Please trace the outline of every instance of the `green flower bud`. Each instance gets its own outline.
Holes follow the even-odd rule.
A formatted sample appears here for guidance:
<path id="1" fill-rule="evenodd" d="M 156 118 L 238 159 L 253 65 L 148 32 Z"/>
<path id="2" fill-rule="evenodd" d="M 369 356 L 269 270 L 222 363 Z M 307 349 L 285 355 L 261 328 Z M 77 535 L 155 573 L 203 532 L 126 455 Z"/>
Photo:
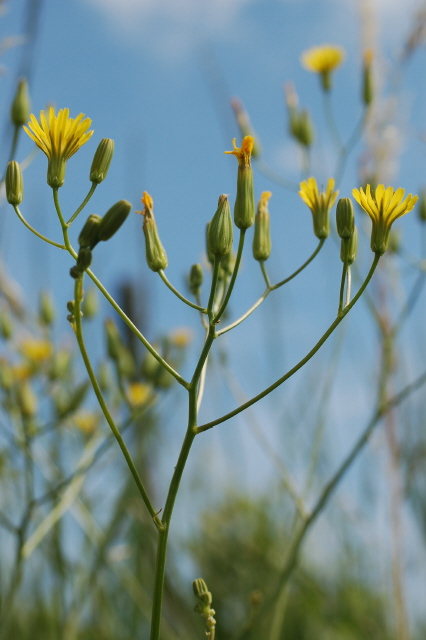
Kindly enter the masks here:
<path id="1" fill-rule="evenodd" d="M 234 208 L 234 219 L 236 226 L 240 229 L 246 229 L 252 226 L 254 222 L 255 216 L 254 188 L 253 175 L 251 164 L 251 157 L 254 141 L 253 136 L 244 136 L 241 148 L 237 148 L 235 138 L 233 141 L 234 150 L 224 153 L 236 155 L 238 162 L 237 193 Z"/>
<path id="2" fill-rule="evenodd" d="M 271 251 L 270 218 L 268 207 L 268 202 L 271 196 L 271 192 L 263 192 L 258 203 L 257 212 L 255 219 L 255 223 L 253 243 L 253 256 L 255 260 L 264 261 L 269 258 Z"/>
<path id="3" fill-rule="evenodd" d="M 10 114 L 12 123 L 17 127 L 20 127 L 28 122 L 30 115 L 30 102 L 27 83 L 25 79 L 20 79 L 14 99 L 11 106 L 11 110 Z"/>
<path id="4" fill-rule="evenodd" d="M 53 299 L 51 295 L 48 291 L 43 291 L 40 293 L 39 304 L 39 317 L 41 322 L 46 326 L 51 326 L 55 319 L 55 309 Z"/>
<path id="5" fill-rule="evenodd" d="M 140 213 L 144 216 L 143 223 L 143 230 L 145 238 L 146 258 L 147 263 L 150 269 L 155 272 L 166 269 L 168 262 L 167 255 L 160 240 L 154 216 L 154 205 L 152 197 L 145 191 L 142 198 L 142 204 L 144 204 L 144 210 Z"/>
<path id="6" fill-rule="evenodd" d="M 233 238 L 233 227 L 229 203 L 226 195 L 220 195 L 218 202 L 218 207 L 209 225 L 207 241 L 208 250 L 215 258 L 220 260 L 231 251 Z"/>
<path id="7" fill-rule="evenodd" d="M 364 54 L 363 80 L 362 87 L 362 98 L 365 106 L 369 106 L 373 100 L 374 94 L 373 79 L 371 65 L 372 63 L 373 53 L 371 49 L 368 49 Z"/>
<path id="8" fill-rule="evenodd" d="M 420 193 L 419 203 L 418 210 L 418 216 L 421 222 L 426 222 L 426 189 L 422 189 Z"/>
<path id="9" fill-rule="evenodd" d="M 24 417 L 29 418 L 35 415 L 37 411 L 38 405 L 37 397 L 28 381 L 21 381 L 19 385 L 16 386 L 16 396 L 17 404 L 21 412 Z"/>
<path id="10" fill-rule="evenodd" d="M 82 307 L 83 313 L 85 318 L 89 319 L 95 316 L 98 310 L 98 299 L 96 290 L 92 286 L 84 297 Z"/>
<path id="11" fill-rule="evenodd" d="M 131 203 L 125 200 L 121 200 L 110 208 L 101 220 L 99 228 L 99 241 L 107 241 L 117 232 L 126 219 L 132 207 Z"/>
<path id="12" fill-rule="evenodd" d="M 336 226 L 338 234 L 340 238 L 349 238 L 352 236 L 354 229 L 354 212 L 352 203 L 349 198 L 340 198 L 337 204 L 336 211 Z"/>
<path id="13" fill-rule="evenodd" d="M 7 391 L 11 390 L 14 384 L 15 380 L 13 370 L 8 360 L 4 358 L 0 358 L 0 386 L 3 390 Z"/>
<path id="14" fill-rule="evenodd" d="M 81 248 L 86 248 L 93 249 L 100 240 L 99 235 L 100 225 L 101 221 L 101 217 L 96 214 L 91 214 L 87 219 L 82 229 L 78 238 L 78 242 Z"/>
<path id="15" fill-rule="evenodd" d="M 357 252 L 358 240 L 358 234 L 357 229 L 355 226 L 351 237 L 342 237 L 341 243 L 340 258 L 343 263 L 350 265 L 355 261 Z"/>
<path id="16" fill-rule="evenodd" d="M 117 326 L 112 319 L 106 319 L 105 322 L 106 337 L 107 345 L 107 350 L 109 357 L 113 360 L 117 360 L 119 356 L 119 353 L 122 348 L 122 343 L 120 334 Z"/>
<path id="17" fill-rule="evenodd" d="M 214 263 L 215 258 L 213 254 L 209 251 L 209 247 L 208 240 L 210 223 L 209 221 L 206 226 L 206 234 L 205 238 L 206 242 L 206 248 L 207 258 L 210 264 L 213 265 Z"/>
<path id="18" fill-rule="evenodd" d="M 303 146 L 310 147 L 312 144 L 314 136 L 313 128 L 309 114 L 307 110 L 302 110 L 299 115 L 298 138 L 299 141 Z"/>
<path id="19" fill-rule="evenodd" d="M 191 292 L 195 295 L 199 293 L 201 286 L 203 282 L 203 272 L 202 268 L 200 264 L 194 264 L 191 268 L 189 276 L 189 287 Z"/>
<path id="20" fill-rule="evenodd" d="M 92 251 L 87 248 L 80 248 L 77 259 L 76 266 L 80 273 L 82 273 L 91 266 L 92 258 Z"/>
<path id="21" fill-rule="evenodd" d="M 62 419 L 79 409 L 79 408 L 83 403 L 87 394 L 90 384 L 89 382 L 84 382 L 71 391 L 63 395 L 59 394 L 55 399 L 55 408 L 58 417 Z"/>
<path id="22" fill-rule="evenodd" d="M 72 356 L 69 350 L 65 349 L 62 349 L 53 353 L 49 372 L 49 376 L 52 380 L 56 380 L 65 379 L 70 372 L 72 360 Z"/>
<path id="23" fill-rule="evenodd" d="M 205 582 L 202 578 L 200 578 L 193 581 L 193 587 L 194 595 L 199 599 L 200 599 L 209 593 L 207 586 Z"/>
<path id="24" fill-rule="evenodd" d="M 0 313 L 0 333 L 1 337 L 7 340 L 11 338 L 13 334 L 13 323 L 9 313 L 3 309 Z"/>
<path id="25" fill-rule="evenodd" d="M 114 141 L 111 139 L 105 138 L 101 140 L 98 146 L 93 159 L 90 172 L 90 180 L 97 184 L 101 183 L 106 178 L 112 159 L 114 152 Z"/>
<path id="26" fill-rule="evenodd" d="M 6 172 L 5 181 L 6 193 L 7 201 L 14 206 L 18 205 L 22 202 L 24 189 L 23 177 L 20 165 L 15 160 L 8 163 Z"/>
<path id="27" fill-rule="evenodd" d="M 389 237 L 388 251 L 393 254 L 395 254 L 399 253 L 401 246 L 401 234 L 399 230 L 397 230 L 391 229 L 391 231 Z"/>
<path id="28" fill-rule="evenodd" d="M 74 265 L 74 266 L 70 268 L 70 276 L 74 279 L 76 280 L 77 279 L 81 276 L 82 272 L 80 270 L 77 266 L 78 265 Z"/>

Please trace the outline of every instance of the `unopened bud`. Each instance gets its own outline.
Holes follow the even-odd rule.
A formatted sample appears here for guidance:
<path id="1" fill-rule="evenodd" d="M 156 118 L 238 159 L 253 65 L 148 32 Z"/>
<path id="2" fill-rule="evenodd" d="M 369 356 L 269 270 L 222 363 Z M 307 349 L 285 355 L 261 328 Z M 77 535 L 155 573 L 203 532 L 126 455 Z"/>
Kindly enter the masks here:
<path id="1" fill-rule="evenodd" d="M 418 216 L 421 222 L 425 223 L 426 221 L 426 189 L 422 189 L 420 193 L 419 203 L 417 208 Z"/>
<path id="2" fill-rule="evenodd" d="M 232 247 L 233 235 L 233 227 L 229 204 L 227 196 L 224 194 L 219 197 L 218 203 L 218 207 L 209 225 L 207 241 L 208 245 L 208 251 L 217 259 L 222 259 L 225 255 L 229 253 Z"/>
<path id="3" fill-rule="evenodd" d="M 30 102 L 27 83 L 25 79 L 20 79 L 14 99 L 11 106 L 11 110 L 10 114 L 12 123 L 17 127 L 26 124 L 30 116 Z"/>
<path id="4" fill-rule="evenodd" d="M 357 229 L 355 226 L 351 237 L 342 237 L 341 241 L 341 245 L 340 258 L 343 263 L 350 265 L 355 261 L 357 252 L 358 240 L 358 234 Z"/>
<path id="5" fill-rule="evenodd" d="M 107 350 L 109 357 L 113 360 L 117 360 L 119 356 L 120 351 L 122 347 L 122 343 L 118 328 L 114 321 L 111 319 L 107 319 L 105 322 L 106 337 L 107 343 Z"/>
<path id="6" fill-rule="evenodd" d="M 152 197 L 145 191 L 142 198 L 142 204 L 144 204 L 144 210 L 140 212 L 144 217 L 143 222 L 143 230 L 145 238 L 146 260 L 150 269 L 155 272 L 166 269 L 168 262 L 167 255 L 159 237 L 159 236 L 154 216 L 154 205 Z"/>
<path id="7" fill-rule="evenodd" d="M 401 234 L 399 230 L 397 230 L 391 229 L 389 237 L 388 252 L 394 254 L 398 254 L 400 250 L 401 246 Z"/>
<path id="8" fill-rule="evenodd" d="M 362 98 L 365 105 L 369 106 L 373 100 L 374 94 L 372 68 L 373 51 L 369 48 L 364 54 L 363 78 L 362 93 Z"/>
<path id="9" fill-rule="evenodd" d="M 351 237 L 354 231 L 354 212 L 352 203 L 349 198 L 340 198 L 337 204 L 336 211 L 336 226 L 339 237 L 347 239 Z"/>
<path id="10" fill-rule="evenodd" d="M 6 197 L 8 202 L 14 206 L 18 205 L 22 202 L 24 189 L 22 170 L 18 162 L 14 161 L 10 161 L 7 166 L 5 179 Z"/>
<path id="11" fill-rule="evenodd" d="M 93 159 L 90 172 L 90 180 L 97 184 L 101 183 L 106 178 L 112 159 L 114 152 L 114 141 L 111 139 L 105 138 L 101 140 L 98 146 Z"/>
<path id="12" fill-rule="evenodd" d="M 193 587 L 194 595 L 199 599 L 203 598 L 205 595 L 209 593 L 207 586 L 205 582 L 202 578 L 200 578 L 193 581 Z"/>
<path id="13" fill-rule="evenodd" d="M 34 416 L 37 411 L 38 406 L 37 397 L 28 381 L 23 381 L 16 387 L 17 401 L 18 406 L 23 416 L 27 418 Z"/>
<path id="14" fill-rule="evenodd" d="M 125 200 L 121 200 L 113 205 L 102 218 L 99 227 L 99 241 L 107 241 L 115 234 L 124 222 L 130 212 L 132 207 L 131 203 Z"/>
<path id="15" fill-rule="evenodd" d="M 82 307 L 83 313 L 85 318 L 89 319 L 96 315 L 98 308 L 98 302 L 96 290 L 92 286 L 87 292 L 83 300 Z"/>
<path id="16" fill-rule="evenodd" d="M 53 300 L 51 294 L 47 291 L 43 291 L 40 293 L 39 308 L 39 317 L 42 323 L 47 326 L 51 326 L 55 319 L 55 309 Z"/>
<path id="17" fill-rule="evenodd" d="M 314 135 L 311 120 L 309 114 L 307 110 L 303 110 L 298 114 L 297 135 L 295 136 L 302 146 L 310 147 L 312 143 Z"/>
<path id="18" fill-rule="evenodd" d="M 13 334 L 13 323 L 11 318 L 8 312 L 3 309 L 0 313 L 0 333 L 1 337 L 7 340 L 11 338 Z"/>
<path id="19" fill-rule="evenodd" d="M 234 148 L 233 151 L 226 152 L 224 153 L 236 155 L 238 161 L 237 192 L 234 208 L 234 219 L 236 226 L 240 229 L 246 229 L 252 226 L 254 222 L 255 216 L 254 190 L 253 173 L 251 165 L 251 157 L 254 141 L 253 136 L 244 136 L 241 148 L 236 147 L 236 139 L 232 140 Z"/>
<path id="20" fill-rule="evenodd" d="M 257 212 L 255 219 L 255 223 L 253 243 L 253 256 L 255 260 L 264 261 L 269 258 L 271 251 L 270 218 L 268 207 L 268 202 L 271 196 L 271 192 L 263 192 L 258 203 Z"/>
<path id="21" fill-rule="evenodd" d="M 78 242 L 81 248 L 86 248 L 93 249 L 100 240 L 99 235 L 100 225 L 101 221 L 101 217 L 96 214 L 91 214 L 87 219 L 82 229 L 78 238 Z"/>
<path id="22" fill-rule="evenodd" d="M 77 259 L 76 265 L 80 273 L 82 273 L 91 266 L 92 258 L 92 251 L 87 248 L 80 248 Z"/>
<path id="23" fill-rule="evenodd" d="M 197 263 L 197 264 L 192 265 L 189 276 L 189 287 L 191 291 L 194 295 L 198 294 L 200 289 L 203 282 L 203 271 L 201 265 Z"/>

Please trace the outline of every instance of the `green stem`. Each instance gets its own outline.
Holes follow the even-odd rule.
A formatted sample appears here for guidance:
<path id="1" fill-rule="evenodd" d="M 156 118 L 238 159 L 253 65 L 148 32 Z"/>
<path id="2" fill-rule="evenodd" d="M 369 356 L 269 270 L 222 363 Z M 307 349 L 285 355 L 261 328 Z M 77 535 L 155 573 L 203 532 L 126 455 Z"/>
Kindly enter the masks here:
<path id="1" fill-rule="evenodd" d="M 331 96 L 330 91 L 323 91 L 323 103 L 326 120 L 330 133 L 337 150 L 341 150 L 342 146 L 340 135 L 338 131 L 333 113 L 331 101 Z"/>
<path id="2" fill-rule="evenodd" d="M 207 308 L 209 319 L 211 321 L 212 316 L 215 297 L 217 286 L 221 261 L 215 257 L 215 262 L 214 260 L 212 279 L 211 286 L 208 303 Z"/>
<path id="3" fill-rule="evenodd" d="M 161 522 L 163 529 L 159 531 L 155 573 L 154 591 L 152 612 L 150 640 L 159 640 L 164 586 L 165 571 L 168 537 L 173 510 L 181 479 L 192 444 L 197 432 L 197 419 L 198 405 L 197 398 L 200 379 L 211 347 L 216 336 L 214 320 L 211 318 L 218 273 L 221 261 L 216 259 L 214 264 L 212 281 L 208 307 L 209 311 L 210 324 L 205 343 L 192 377 L 188 392 L 188 423 L 186 433 L 168 491 L 163 515 Z"/>
<path id="4" fill-rule="evenodd" d="M 234 269 L 231 278 L 225 297 L 214 319 L 214 323 L 217 324 L 218 323 L 226 308 L 233 290 L 238 273 L 242 255 L 244 244 L 246 229 L 241 229 L 240 232 L 239 241 Z"/>
<path id="5" fill-rule="evenodd" d="M 158 273 L 163 281 L 170 290 L 182 301 L 189 306 L 199 311 L 204 314 L 207 314 L 207 309 L 203 308 L 203 307 L 193 303 L 183 296 L 170 282 L 165 274 L 163 270 L 159 270 Z"/>
<path id="6" fill-rule="evenodd" d="M 270 280 L 266 269 L 265 261 L 263 260 L 259 262 L 263 277 L 267 288 L 270 288 L 271 286 Z"/>
<path id="7" fill-rule="evenodd" d="M 82 329 L 82 325 L 80 313 L 83 294 L 83 276 L 75 280 L 75 289 L 74 293 L 75 303 L 74 319 L 76 336 L 79 348 L 91 383 L 99 404 L 111 430 L 119 445 L 145 505 L 147 508 L 157 528 L 161 531 L 162 527 L 156 511 L 151 503 L 144 486 L 125 443 L 109 411 L 104 399 L 89 358 L 85 345 Z"/>
<path id="8" fill-rule="evenodd" d="M 78 215 L 87 204 L 91 198 L 97 186 L 97 183 L 92 182 L 91 188 L 90 189 L 87 195 L 81 204 L 75 212 L 71 217 L 66 224 L 70 227 L 71 224 Z"/>
<path id="9" fill-rule="evenodd" d="M 284 375 L 263 391 L 239 407 L 219 418 L 203 425 L 197 428 L 197 434 L 206 431 L 219 424 L 220 424 L 237 415 L 266 396 L 282 384 L 307 363 L 321 347 L 351 309 L 356 303 L 367 286 L 376 268 L 380 258 L 380 254 L 375 254 L 375 258 L 368 274 L 364 282 L 356 295 L 352 301 L 342 312 L 341 316 L 338 316 L 316 344 L 303 359 Z"/>
<path id="10" fill-rule="evenodd" d="M 346 280 L 347 272 L 348 267 L 346 263 L 343 264 L 342 272 L 340 290 L 339 299 L 338 314 L 336 315 L 340 316 L 343 310 L 344 306 L 344 289 Z"/>
<path id="11" fill-rule="evenodd" d="M 26 227 L 39 238 L 48 243 L 61 249 L 66 249 L 66 246 L 55 242 L 46 237 L 37 231 L 29 224 L 21 213 L 18 206 L 14 204 L 14 209 L 19 218 Z"/>

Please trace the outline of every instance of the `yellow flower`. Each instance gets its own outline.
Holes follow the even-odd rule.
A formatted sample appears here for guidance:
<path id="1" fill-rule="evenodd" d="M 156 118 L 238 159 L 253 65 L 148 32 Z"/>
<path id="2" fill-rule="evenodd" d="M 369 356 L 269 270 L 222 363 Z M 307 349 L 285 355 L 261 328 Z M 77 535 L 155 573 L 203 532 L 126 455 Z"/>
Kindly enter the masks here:
<path id="1" fill-rule="evenodd" d="M 138 407 L 142 405 L 147 401 L 151 394 L 151 390 L 149 385 L 142 383 L 136 382 L 131 384 L 130 384 L 127 390 L 127 396 L 130 404 L 134 407 Z"/>
<path id="2" fill-rule="evenodd" d="M 320 46 L 310 48 L 302 53 L 301 58 L 302 65 L 309 71 L 320 74 L 322 82 L 323 89 L 327 91 L 331 88 L 331 72 L 341 64 L 345 57 L 345 52 L 343 48 L 333 45 L 324 44 Z"/>
<path id="3" fill-rule="evenodd" d="M 78 429 L 85 435 L 90 435 L 94 433 L 98 427 L 100 422 L 100 416 L 95 413 L 87 411 L 82 411 L 73 416 L 73 420 Z"/>
<path id="4" fill-rule="evenodd" d="M 53 351 L 52 343 L 47 340 L 32 338 L 28 338 L 21 341 L 18 348 L 23 356 L 34 364 L 39 364 L 49 359 Z"/>
<path id="5" fill-rule="evenodd" d="M 55 116 L 54 108 L 50 106 L 47 118 L 44 111 L 40 111 L 40 124 L 32 113 L 29 123 L 24 129 L 42 151 L 46 154 L 48 161 L 47 182 L 52 188 L 57 188 L 63 185 L 65 177 L 66 161 L 84 144 L 92 137 L 93 131 L 88 131 L 92 121 L 81 113 L 74 119 L 69 117 L 69 109 L 60 109 Z"/>
<path id="6" fill-rule="evenodd" d="M 170 340 L 173 345 L 178 348 L 184 348 L 189 345 L 192 339 L 192 333 L 190 329 L 186 328 L 177 328 L 172 332 L 170 336 Z"/>
<path id="7" fill-rule="evenodd" d="M 324 192 L 319 192 L 315 178 L 311 177 L 306 181 L 301 182 L 299 194 L 301 198 L 311 210 L 313 218 L 314 233 L 320 239 L 324 239 L 328 237 L 329 233 L 329 211 L 333 205 L 338 195 L 339 191 L 333 191 L 334 187 L 334 179 L 330 178 L 327 184 L 327 190 Z"/>
<path id="8" fill-rule="evenodd" d="M 238 160 L 240 166 L 250 166 L 251 162 L 251 157 L 253 149 L 254 143 L 254 137 L 247 134 L 242 141 L 241 148 L 236 147 L 236 137 L 232 141 L 233 147 L 234 147 L 232 151 L 225 151 L 224 154 L 232 154 L 236 156 Z"/>
<path id="9" fill-rule="evenodd" d="M 377 185 L 374 195 L 371 192 L 371 186 L 368 184 L 364 193 L 363 188 L 357 189 L 353 189 L 352 193 L 354 198 L 362 208 L 370 217 L 372 221 L 371 250 L 382 255 L 386 250 L 388 245 L 391 226 L 396 219 L 404 215 L 413 209 L 418 199 L 417 195 L 413 196 L 410 194 L 404 199 L 405 190 L 401 188 L 395 190 L 390 186 L 385 189 L 384 185 Z"/>

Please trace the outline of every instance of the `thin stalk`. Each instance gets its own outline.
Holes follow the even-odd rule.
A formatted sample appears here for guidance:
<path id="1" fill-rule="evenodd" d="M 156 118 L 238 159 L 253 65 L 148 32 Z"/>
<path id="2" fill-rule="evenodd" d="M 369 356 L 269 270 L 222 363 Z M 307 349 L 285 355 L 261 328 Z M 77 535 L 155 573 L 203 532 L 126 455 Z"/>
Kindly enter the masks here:
<path id="1" fill-rule="evenodd" d="M 75 303 L 75 311 L 74 315 L 75 331 L 78 344 L 88 375 L 99 404 L 114 436 L 121 449 L 127 464 L 137 486 L 142 499 L 150 514 L 157 528 L 161 530 L 162 526 L 156 511 L 151 503 L 144 486 L 125 443 L 109 411 L 104 399 L 86 349 L 82 329 L 82 324 L 80 315 L 80 311 L 83 288 L 83 276 L 75 280 L 75 289 L 74 293 Z"/>
<path id="2" fill-rule="evenodd" d="M 215 316 L 214 321 L 215 325 L 218 323 L 226 308 L 233 290 L 238 273 L 242 255 L 244 244 L 246 229 L 240 229 L 239 241 L 234 269 L 231 278 L 226 294 L 218 311 Z"/>
<path id="3" fill-rule="evenodd" d="M 340 288 L 339 299 L 338 314 L 336 315 L 340 316 L 344 308 L 344 291 L 348 267 L 347 263 L 344 263 L 342 269 L 341 283 Z"/>
<path id="4" fill-rule="evenodd" d="M 207 309 L 203 308 L 203 307 L 193 303 L 183 296 L 170 282 L 164 272 L 164 270 L 159 270 L 158 273 L 161 278 L 168 288 L 182 301 L 189 306 L 199 311 L 204 314 L 207 314 Z"/>
<path id="5" fill-rule="evenodd" d="M 61 249 L 66 249 L 65 245 L 60 244 L 55 242 L 51 240 L 34 229 L 26 220 L 20 211 L 18 206 L 14 204 L 14 209 L 16 213 L 21 221 L 31 232 L 44 241 L 48 243 Z"/>
<path id="6" fill-rule="evenodd" d="M 347 280 L 346 291 L 345 304 L 345 308 L 350 302 L 351 291 L 352 279 L 352 274 L 350 265 L 348 265 L 347 272 Z"/>
<path id="7" fill-rule="evenodd" d="M 318 244 L 316 248 L 309 258 L 294 272 L 289 276 L 283 280 L 276 284 L 271 286 L 271 290 L 275 290 L 287 283 L 295 277 L 302 271 L 312 262 L 319 252 L 324 244 L 325 239 L 321 239 Z"/>
<path id="8" fill-rule="evenodd" d="M 237 415 L 266 396 L 282 384 L 307 363 L 326 341 L 350 310 L 355 305 L 370 281 L 380 259 L 380 255 L 376 254 L 369 272 L 364 282 L 361 286 L 357 294 L 351 302 L 334 321 L 316 344 L 303 359 L 298 362 L 294 367 L 263 391 L 239 407 L 219 418 L 203 425 L 197 428 L 197 433 L 201 433 L 210 429 L 218 424 L 220 424 Z"/>
<path id="9" fill-rule="evenodd" d="M 69 226 L 79 214 L 82 210 L 87 204 L 91 198 L 97 186 L 97 183 L 92 182 L 92 185 L 87 195 L 81 204 L 71 217 L 66 224 Z"/>
<path id="10" fill-rule="evenodd" d="M 263 260 L 259 262 L 263 277 L 267 288 L 270 288 L 271 286 L 270 280 L 266 269 L 265 261 Z"/>
<path id="11" fill-rule="evenodd" d="M 210 292 L 207 309 L 210 321 L 212 316 L 216 290 L 218 282 L 219 272 L 221 260 L 215 259 L 213 269 L 212 279 Z"/>
<path id="12" fill-rule="evenodd" d="M 323 91 L 323 104 L 325 116 L 328 128 L 334 143 L 339 152 L 342 147 L 341 139 L 337 127 L 332 108 L 330 91 Z"/>

